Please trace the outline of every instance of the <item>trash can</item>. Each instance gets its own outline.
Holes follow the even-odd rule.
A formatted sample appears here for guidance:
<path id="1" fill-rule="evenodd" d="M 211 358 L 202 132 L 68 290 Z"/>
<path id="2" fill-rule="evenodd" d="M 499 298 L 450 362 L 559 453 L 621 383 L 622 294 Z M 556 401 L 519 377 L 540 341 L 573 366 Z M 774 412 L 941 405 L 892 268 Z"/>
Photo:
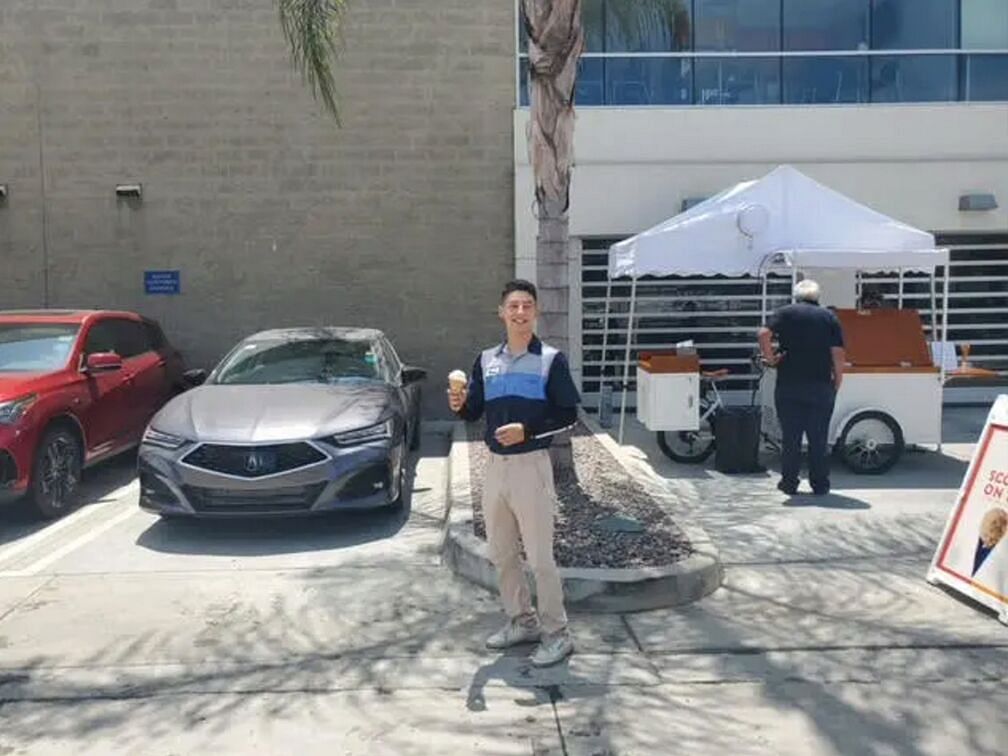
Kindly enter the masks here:
<path id="1" fill-rule="evenodd" d="M 716 414 L 714 421 L 715 447 L 715 467 L 718 471 L 726 473 L 751 473 L 764 471 L 759 462 L 759 454 L 761 423 L 761 408 L 757 406 L 733 406 L 724 408 Z"/>

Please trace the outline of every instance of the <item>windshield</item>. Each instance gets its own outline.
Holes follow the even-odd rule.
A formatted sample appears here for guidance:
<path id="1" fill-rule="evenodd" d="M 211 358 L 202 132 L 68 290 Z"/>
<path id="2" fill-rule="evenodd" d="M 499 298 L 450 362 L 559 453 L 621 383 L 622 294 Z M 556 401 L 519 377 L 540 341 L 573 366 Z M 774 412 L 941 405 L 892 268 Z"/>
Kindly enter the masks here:
<path id="1" fill-rule="evenodd" d="M 0 372 L 45 372 L 59 370 L 65 367 L 72 351 L 79 329 L 78 325 L 54 324 L 0 324 Z"/>
<path id="2" fill-rule="evenodd" d="M 373 344 L 366 341 L 349 341 L 335 338 L 306 340 L 251 342 L 244 343 L 228 356 L 212 377 L 211 382 L 219 384 L 240 385 L 307 383 L 329 384 L 337 381 L 356 380 L 384 380 L 383 369 Z"/>

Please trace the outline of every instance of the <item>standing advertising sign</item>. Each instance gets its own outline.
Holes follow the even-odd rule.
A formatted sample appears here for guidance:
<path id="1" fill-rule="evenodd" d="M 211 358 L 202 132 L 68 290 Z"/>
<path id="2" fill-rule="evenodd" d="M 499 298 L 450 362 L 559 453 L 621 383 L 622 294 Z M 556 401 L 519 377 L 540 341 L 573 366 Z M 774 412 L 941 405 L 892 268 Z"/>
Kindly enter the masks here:
<path id="1" fill-rule="evenodd" d="M 1008 396 L 1002 394 L 992 407 L 961 488 L 928 573 L 928 581 L 933 584 L 942 583 L 997 611 L 1002 622 L 1008 625 Z"/>

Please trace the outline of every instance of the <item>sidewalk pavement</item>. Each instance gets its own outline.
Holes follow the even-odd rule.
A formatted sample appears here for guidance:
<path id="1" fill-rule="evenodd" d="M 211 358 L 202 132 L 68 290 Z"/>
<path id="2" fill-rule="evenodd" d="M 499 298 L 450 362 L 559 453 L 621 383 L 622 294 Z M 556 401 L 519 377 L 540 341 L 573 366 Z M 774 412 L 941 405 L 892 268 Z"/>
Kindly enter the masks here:
<path id="1" fill-rule="evenodd" d="M 494 596 L 456 578 L 437 561 L 445 483 L 446 438 L 427 436 L 415 483 L 413 512 L 389 526 L 367 519 L 319 525 L 207 530 L 159 524 L 140 512 L 33 576 L 0 579 L 0 753 L 148 754 L 235 753 L 636 755 L 695 754 L 1003 754 L 1008 737 L 1008 630 L 987 613 L 923 581 L 926 567 L 964 470 L 975 417 L 952 416 L 945 455 L 910 454 L 897 470 L 877 480 L 837 474 L 834 498 L 789 502 L 774 488 L 774 475 L 725 477 L 709 469 L 679 467 L 662 458 L 651 436 L 634 427 L 628 439 L 639 464 L 652 467 L 679 496 L 676 517 L 696 519 L 717 543 L 727 568 L 724 586 L 704 601 L 679 609 L 624 615 L 573 615 L 578 652 L 569 663 L 550 670 L 533 670 L 524 649 L 501 655 L 485 652 L 481 639 L 502 620 Z"/>

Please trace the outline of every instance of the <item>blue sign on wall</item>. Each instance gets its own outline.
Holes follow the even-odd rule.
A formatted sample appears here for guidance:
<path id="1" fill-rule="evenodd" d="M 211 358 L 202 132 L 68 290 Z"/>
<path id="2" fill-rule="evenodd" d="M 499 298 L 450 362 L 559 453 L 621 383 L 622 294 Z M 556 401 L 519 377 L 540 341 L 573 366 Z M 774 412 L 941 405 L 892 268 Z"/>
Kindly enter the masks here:
<path id="1" fill-rule="evenodd" d="M 180 271 L 176 270 L 165 270 L 161 271 L 144 271 L 144 281 L 145 293 L 149 295 L 153 294 L 176 295 L 180 294 L 181 289 L 180 282 Z"/>

